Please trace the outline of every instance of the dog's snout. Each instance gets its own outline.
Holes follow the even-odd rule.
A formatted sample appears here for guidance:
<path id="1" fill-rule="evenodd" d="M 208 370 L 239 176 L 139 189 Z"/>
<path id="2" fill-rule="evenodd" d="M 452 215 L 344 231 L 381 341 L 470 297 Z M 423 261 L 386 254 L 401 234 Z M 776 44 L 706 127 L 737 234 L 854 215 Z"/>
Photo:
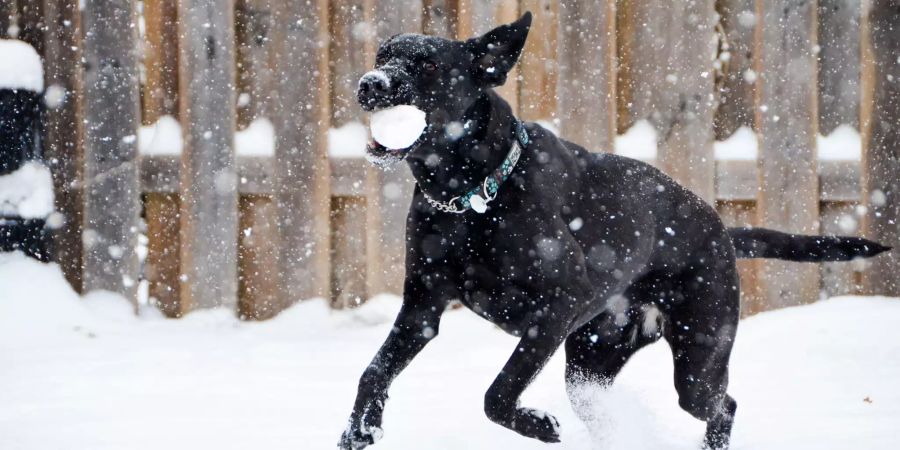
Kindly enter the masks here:
<path id="1" fill-rule="evenodd" d="M 391 79 L 383 71 L 375 70 L 367 73 L 360 79 L 358 89 L 358 101 L 364 108 L 369 109 L 373 108 L 377 106 L 382 106 L 389 103 L 392 95 Z"/>
<path id="2" fill-rule="evenodd" d="M 381 77 L 373 75 L 368 75 L 363 77 L 360 83 L 360 90 L 363 92 L 371 92 L 375 94 L 386 94 L 389 89 L 388 83 Z"/>

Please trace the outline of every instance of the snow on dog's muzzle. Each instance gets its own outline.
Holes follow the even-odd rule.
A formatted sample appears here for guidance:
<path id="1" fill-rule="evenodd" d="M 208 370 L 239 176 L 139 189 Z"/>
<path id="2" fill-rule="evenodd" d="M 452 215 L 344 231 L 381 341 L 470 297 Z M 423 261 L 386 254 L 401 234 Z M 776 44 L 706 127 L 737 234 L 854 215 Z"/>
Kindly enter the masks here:
<path id="1" fill-rule="evenodd" d="M 384 167 L 400 161 L 405 158 L 406 154 L 420 143 L 427 125 L 425 112 L 412 105 L 399 105 L 380 110 L 372 114 L 370 121 L 370 127 L 373 138 L 367 146 L 367 159 L 377 166 Z"/>

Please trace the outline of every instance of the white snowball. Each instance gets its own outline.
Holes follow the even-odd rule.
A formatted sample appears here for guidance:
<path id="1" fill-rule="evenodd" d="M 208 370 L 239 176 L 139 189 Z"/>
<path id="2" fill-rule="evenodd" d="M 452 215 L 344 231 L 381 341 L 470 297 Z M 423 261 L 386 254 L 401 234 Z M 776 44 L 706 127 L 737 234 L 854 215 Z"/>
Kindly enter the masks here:
<path id="1" fill-rule="evenodd" d="M 378 111 L 372 115 L 370 123 L 373 138 L 380 144 L 387 148 L 396 150 L 408 148 L 415 143 L 426 127 L 425 113 L 414 106 L 408 105 L 400 105 Z"/>

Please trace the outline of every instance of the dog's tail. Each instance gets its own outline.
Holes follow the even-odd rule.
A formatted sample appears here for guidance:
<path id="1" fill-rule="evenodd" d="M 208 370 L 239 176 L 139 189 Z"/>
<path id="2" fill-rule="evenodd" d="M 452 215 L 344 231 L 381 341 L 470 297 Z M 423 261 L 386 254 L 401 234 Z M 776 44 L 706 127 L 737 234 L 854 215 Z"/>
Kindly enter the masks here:
<path id="1" fill-rule="evenodd" d="M 728 231 L 732 239 L 737 258 L 769 258 L 801 262 L 847 261 L 857 258 L 866 258 L 874 256 L 891 249 L 876 242 L 857 237 L 839 236 L 823 236 L 791 234 L 763 228 L 729 228 Z"/>

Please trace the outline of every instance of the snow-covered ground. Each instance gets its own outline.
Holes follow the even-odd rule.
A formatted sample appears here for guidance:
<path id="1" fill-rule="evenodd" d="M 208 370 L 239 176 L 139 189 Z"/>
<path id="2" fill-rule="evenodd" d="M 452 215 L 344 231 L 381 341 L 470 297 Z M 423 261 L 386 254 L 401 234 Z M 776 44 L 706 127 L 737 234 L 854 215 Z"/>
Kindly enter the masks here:
<path id="1" fill-rule="evenodd" d="M 196 312 L 181 320 L 166 320 L 146 308 L 138 318 L 122 298 L 102 293 L 79 299 L 65 284 L 57 266 L 37 263 L 18 254 L 0 254 L 0 447 L 4 449 L 332 449 L 345 425 L 360 373 L 388 331 L 398 300 L 382 296 L 355 312 L 330 312 L 321 300 L 301 303 L 270 322 L 242 323 L 225 310 Z M 755 316 L 742 323 L 732 362 L 732 393 L 739 402 L 733 449 L 890 449 L 900 440 L 900 299 L 846 297 Z M 586 396 L 595 400 L 599 418 L 590 430 L 575 417 L 564 392 L 562 354 L 556 357 L 524 397 L 525 404 L 554 412 L 562 423 L 562 444 L 551 446 L 528 440 L 489 422 L 482 412 L 483 393 L 515 345 L 515 340 L 463 309 L 446 314 L 441 334 L 395 383 L 384 420 L 385 434 L 377 449 L 696 449 L 704 426 L 679 410 L 671 380 L 672 370 L 668 349 L 661 343 L 640 352 L 624 371 L 616 385 L 608 392 L 590 391 Z"/>

